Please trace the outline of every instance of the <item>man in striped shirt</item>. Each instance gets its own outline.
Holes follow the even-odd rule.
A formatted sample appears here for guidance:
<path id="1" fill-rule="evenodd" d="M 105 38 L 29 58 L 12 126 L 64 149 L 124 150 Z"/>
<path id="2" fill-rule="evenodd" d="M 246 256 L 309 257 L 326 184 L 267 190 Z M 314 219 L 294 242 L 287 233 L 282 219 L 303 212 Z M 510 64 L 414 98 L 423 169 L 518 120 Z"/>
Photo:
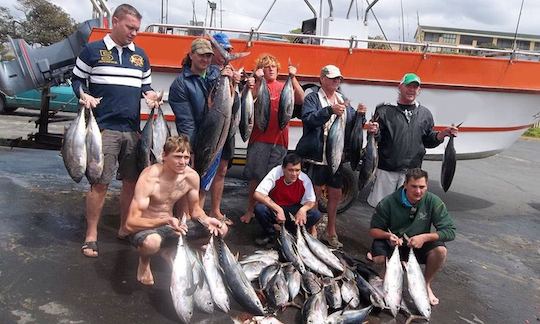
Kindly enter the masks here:
<path id="1" fill-rule="evenodd" d="M 116 8 L 113 15 L 111 32 L 101 40 L 87 44 L 78 57 L 73 72 L 73 88 L 81 103 L 88 109 L 94 109 L 94 114 L 102 134 L 104 159 L 104 169 L 100 180 L 91 186 L 86 198 L 86 213 L 87 227 L 85 241 L 80 251 L 87 257 L 98 257 L 97 236 L 97 228 L 109 184 L 117 170 L 117 179 L 122 180 L 122 188 L 120 196 L 121 220 L 118 237 L 122 238 L 126 236 L 125 221 L 138 175 L 136 163 L 136 148 L 139 136 L 140 124 L 140 100 L 144 97 L 150 109 L 160 104 L 158 96 L 151 87 L 151 71 L 149 61 L 144 51 L 133 43 L 141 24 L 142 15 L 129 4 L 122 4 Z"/>

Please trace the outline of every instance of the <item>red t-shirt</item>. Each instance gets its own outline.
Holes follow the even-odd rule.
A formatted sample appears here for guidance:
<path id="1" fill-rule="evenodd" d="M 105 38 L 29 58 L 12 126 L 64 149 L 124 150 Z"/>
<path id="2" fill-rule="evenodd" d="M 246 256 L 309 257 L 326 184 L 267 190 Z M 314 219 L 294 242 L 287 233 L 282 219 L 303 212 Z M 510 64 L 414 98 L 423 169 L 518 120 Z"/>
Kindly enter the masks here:
<path id="1" fill-rule="evenodd" d="M 274 202 L 280 206 L 289 206 L 297 204 L 301 202 L 305 192 L 304 184 L 301 179 L 296 180 L 296 181 L 289 185 L 285 184 L 285 177 L 281 176 L 275 183 L 274 188 L 270 191 L 269 196 Z"/>
<path id="2" fill-rule="evenodd" d="M 270 114 L 269 123 L 266 131 L 262 132 L 258 127 L 254 126 L 250 138 L 249 143 L 258 142 L 281 145 L 288 149 L 288 124 L 282 131 L 279 127 L 278 118 L 279 101 L 281 92 L 284 86 L 284 82 L 278 81 L 277 80 L 272 82 L 267 83 L 270 95 Z"/>

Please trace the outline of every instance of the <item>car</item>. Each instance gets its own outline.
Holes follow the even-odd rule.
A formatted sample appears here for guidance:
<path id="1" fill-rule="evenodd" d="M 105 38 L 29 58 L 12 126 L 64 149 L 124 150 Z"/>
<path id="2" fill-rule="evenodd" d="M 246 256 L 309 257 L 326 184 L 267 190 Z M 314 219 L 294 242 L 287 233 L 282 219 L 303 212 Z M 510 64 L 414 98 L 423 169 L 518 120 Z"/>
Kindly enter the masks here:
<path id="1" fill-rule="evenodd" d="M 0 92 L 0 113 L 9 113 L 14 111 L 19 108 L 24 108 L 37 110 L 41 110 L 41 89 L 33 89 L 11 96 L 7 95 Z M 78 112 L 78 100 L 73 91 L 71 85 L 67 84 L 63 84 L 51 87 L 51 92 L 50 111 Z"/>

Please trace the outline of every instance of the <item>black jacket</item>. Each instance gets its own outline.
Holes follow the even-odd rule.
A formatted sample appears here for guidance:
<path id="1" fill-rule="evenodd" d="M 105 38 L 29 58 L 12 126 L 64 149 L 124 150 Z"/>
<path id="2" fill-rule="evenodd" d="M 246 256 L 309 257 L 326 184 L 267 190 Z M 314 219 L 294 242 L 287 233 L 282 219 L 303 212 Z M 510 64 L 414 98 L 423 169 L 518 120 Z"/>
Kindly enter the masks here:
<path id="1" fill-rule="evenodd" d="M 443 142 L 437 139 L 437 132 L 433 130 L 434 124 L 433 117 L 430 111 L 425 107 L 419 104 L 412 110 L 412 114 L 409 122 L 407 119 L 403 110 L 394 104 L 383 103 L 376 107 L 375 116 L 379 124 L 379 133 L 377 137 L 379 159 L 378 168 L 383 170 L 395 172 L 420 167 L 427 148 L 435 148 Z"/>

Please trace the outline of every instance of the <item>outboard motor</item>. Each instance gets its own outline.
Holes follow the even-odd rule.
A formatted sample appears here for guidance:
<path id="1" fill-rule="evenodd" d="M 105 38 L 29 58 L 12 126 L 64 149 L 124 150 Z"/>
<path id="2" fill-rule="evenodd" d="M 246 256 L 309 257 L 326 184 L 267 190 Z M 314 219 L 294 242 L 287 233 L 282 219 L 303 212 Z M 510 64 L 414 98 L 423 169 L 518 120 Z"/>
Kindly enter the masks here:
<path id="1" fill-rule="evenodd" d="M 70 75 L 79 53 L 87 42 L 92 28 L 100 26 L 99 19 L 93 19 L 80 24 L 75 32 L 67 38 L 61 41 L 45 47 L 37 48 L 32 48 L 22 39 L 13 39 L 9 38 L 12 49 L 16 59 L 11 61 L 6 61 L 0 62 L 0 91 L 9 95 L 13 95 L 20 92 L 41 87 L 51 80 L 53 83 L 63 81 L 66 77 Z"/>

